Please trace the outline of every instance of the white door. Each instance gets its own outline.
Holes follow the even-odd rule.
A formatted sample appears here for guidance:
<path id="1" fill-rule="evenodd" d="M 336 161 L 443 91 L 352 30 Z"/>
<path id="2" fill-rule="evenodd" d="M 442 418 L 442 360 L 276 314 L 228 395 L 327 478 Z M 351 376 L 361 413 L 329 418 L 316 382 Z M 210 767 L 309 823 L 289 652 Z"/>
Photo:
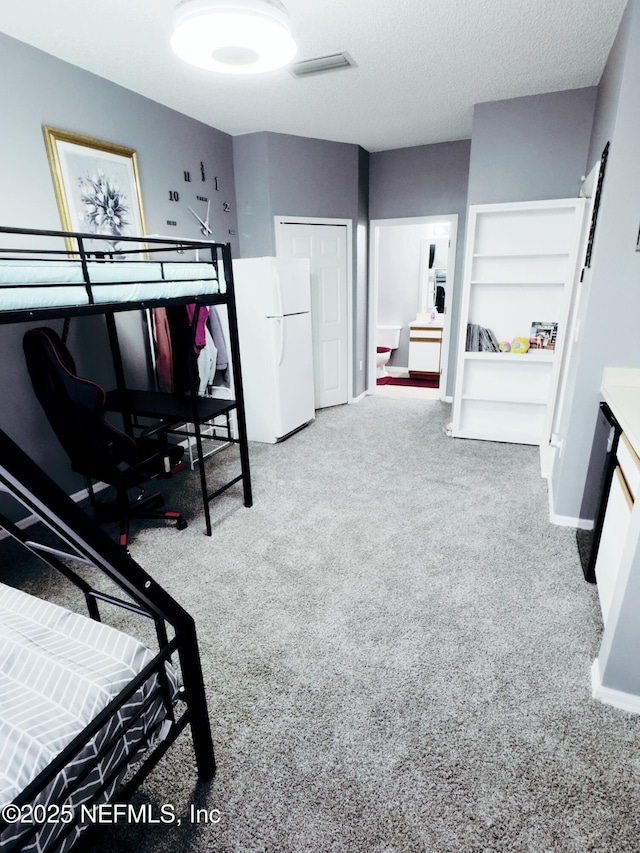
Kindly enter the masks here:
<path id="1" fill-rule="evenodd" d="M 323 408 L 348 402 L 348 321 L 347 262 L 347 229 L 345 225 L 323 225 L 285 222 L 279 222 L 278 254 L 285 258 L 310 258 L 311 286 L 311 312 L 313 336 L 315 408 Z"/>

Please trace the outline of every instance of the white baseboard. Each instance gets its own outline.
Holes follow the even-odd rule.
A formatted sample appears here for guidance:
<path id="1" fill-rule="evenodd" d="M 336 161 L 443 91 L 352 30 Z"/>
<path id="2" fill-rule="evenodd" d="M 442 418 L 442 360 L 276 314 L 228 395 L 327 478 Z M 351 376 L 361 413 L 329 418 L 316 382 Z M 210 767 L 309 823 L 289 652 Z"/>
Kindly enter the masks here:
<path id="1" fill-rule="evenodd" d="M 20 530 L 24 530 L 41 520 L 39 516 L 31 514 L 15 523 Z M 86 499 L 90 496 L 88 490 L 89 489 L 85 488 L 69 496 L 73 501 L 77 503 Z M 95 494 L 109 487 L 107 483 L 99 482 L 92 487 Z M 10 535 L 4 529 L 0 531 L 0 541 Z"/>
<path id="2" fill-rule="evenodd" d="M 611 688 L 602 685 L 598 657 L 593 662 L 591 669 L 592 694 L 593 698 L 604 703 L 630 713 L 640 714 L 640 696 L 628 693 Z"/>
<path id="3" fill-rule="evenodd" d="M 357 403 L 358 403 L 368 395 L 375 393 L 368 390 L 366 390 L 356 397 L 352 398 L 349 402 L 350 404 Z"/>

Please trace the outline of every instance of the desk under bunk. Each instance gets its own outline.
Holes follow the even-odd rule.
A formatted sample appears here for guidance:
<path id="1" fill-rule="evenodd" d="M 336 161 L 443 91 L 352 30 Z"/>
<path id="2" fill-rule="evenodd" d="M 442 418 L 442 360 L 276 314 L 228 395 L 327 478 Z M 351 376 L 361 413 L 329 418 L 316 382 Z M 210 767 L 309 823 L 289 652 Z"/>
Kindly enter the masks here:
<path id="1" fill-rule="evenodd" d="M 230 245 L 202 241 L 161 238 L 119 237 L 70 232 L 0 227 L 0 239 L 11 244 L 0 248 L 0 324 L 65 319 L 65 335 L 71 318 L 102 314 L 105 318 L 117 387 L 107 393 L 107 408 L 121 414 L 126 432 L 162 432 L 195 442 L 206 533 L 212 535 L 210 502 L 237 483 L 241 481 L 245 507 L 253 505 Z M 144 311 L 149 316 L 152 309 L 194 306 L 188 350 L 184 355 L 187 363 L 188 393 L 177 394 L 148 389 L 128 389 L 115 316 L 121 312 Z M 217 305 L 227 308 L 234 397 L 200 396 L 194 354 L 200 312 Z M 238 444 L 241 472 L 213 490 L 209 489 L 203 440 Z M 226 420 L 226 429 L 205 426 Z M 230 415 L 236 415 L 233 431 L 230 422 Z"/>

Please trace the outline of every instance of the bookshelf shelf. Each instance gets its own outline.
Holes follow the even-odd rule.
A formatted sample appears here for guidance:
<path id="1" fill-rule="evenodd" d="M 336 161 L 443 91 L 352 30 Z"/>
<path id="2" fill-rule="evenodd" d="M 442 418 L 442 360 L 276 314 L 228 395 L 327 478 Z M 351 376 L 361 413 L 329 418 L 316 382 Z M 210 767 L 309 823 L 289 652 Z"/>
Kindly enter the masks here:
<path id="1" fill-rule="evenodd" d="M 575 280 L 584 205 L 582 198 L 545 201 L 471 206 L 469 210 L 458 351 L 458 362 L 453 407 L 452 435 L 458 437 L 531 444 L 543 444 L 550 429 L 549 414 L 556 389 L 571 295 Z M 491 330 L 496 340 L 510 342 L 516 337 L 530 337 L 533 324 L 558 324 L 554 349 L 531 349 L 525 354 L 466 351 L 467 325 L 472 323 Z"/>

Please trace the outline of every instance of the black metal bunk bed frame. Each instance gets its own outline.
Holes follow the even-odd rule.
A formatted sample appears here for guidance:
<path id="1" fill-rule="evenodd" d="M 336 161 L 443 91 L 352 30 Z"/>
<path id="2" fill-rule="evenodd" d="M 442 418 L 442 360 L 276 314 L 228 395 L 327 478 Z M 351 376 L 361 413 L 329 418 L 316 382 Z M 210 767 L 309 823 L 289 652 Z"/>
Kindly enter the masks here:
<path id="1" fill-rule="evenodd" d="M 194 619 L 115 542 L 0 429 L 0 486 L 52 530 L 71 553 L 33 540 L 6 516 L 0 514 L 0 524 L 14 539 L 79 588 L 84 595 L 90 617 L 101 622 L 99 603 L 117 606 L 153 620 L 159 649 L 151 662 L 13 801 L 18 808 L 32 802 L 153 674 L 158 677 L 167 714 L 172 723 L 169 733 L 138 765 L 115 796 L 117 801 L 125 800 L 136 789 L 186 727 L 191 728 L 198 774 L 202 780 L 210 780 L 215 775 L 215 760 Z M 196 297 L 186 296 L 169 300 L 172 305 L 196 304 L 192 327 L 192 347 L 195 340 L 197 313 L 202 305 L 226 304 L 228 308 L 235 400 L 216 400 L 197 398 L 194 369 L 188 371 L 192 391 L 189 399 L 161 400 L 158 406 L 135 412 L 122 405 L 124 423 L 129 430 L 138 426 L 137 416 L 161 417 L 163 430 L 183 435 L 178 426 L 188 419 L 194 426 L 207 535 L 211 535 L 209 501 L 238 481 L 242 481 L 245 507 L 252 503 L 230 246 L 197 241 L 144 238 L 144 242 L 158 252 L 171 250 L 209 252 L 218 274 L 221 260 L 227 292 Z M 75 240 L 90 304 L 65 308 L 55 307 L 0 310 L 0 324 L 105 314 L 118 386 L 116 393 L 122 403 L 137 393 L 126 390 L 123 365 L 114 313 L 168 305 L 167 299 L 95 304 L 87 264 L 92 255 L 85 249 L 85 241 L 101 239 L 93 234 L 0 227 L 0 233 L 38 238 L 60 238 Z M 200 426 L 211 418 L 236 408 L 242 474 L 212 493 L 208 492 Z M 131 600 L 122 599 L 97 589 L 64 562 L 65 557 L 95 568 L 119 587 Z M 170 699 L 165 666 L 174 654 L 179 658 L 182 681 L 176 715 Z M 93 794 L 90 802 L 96 802 L 132 758 L 127 754 Z M 0 258 L 9 251 L 12 257 L 37 254 L 46 256 L 69 255 L 68 250 L 0 249 Z M 35 822 L 30 835 L 9 846 L 6 850 L 21 849 L 39 831 Z M 72 831 L 80 819 L 76 816 L 55 839 L 56 846 Z M 96 762 L 115 742 L 107 741 L 96 758 Z M 9 825 L 6 820 L 0 820 L 0 836 Z M 118 240 L 140 243 L 140 238 L 122 238 Z M 108 252 L 99 258 L 110 261 Z M 157 394 L 157 399 L 174 396 Z"/>
<path id="2" fill-rule="evenodd" d="M 154 253 L 195 251 L 209 256 L 218 273 L 222 266 L 225 282 L 225 292 L 198 296 L 183 296 L 169 299 L 146 299 L 128 302 L 95 303 L 88 263 L 93 257 L 110 264 L 114 254 L 113 250 L 91 252 L 85 247 L 88 241 L 113 241 L 113 237 L 86 233 L 0 227 L 0 234 L 62 239 L 77 246 L 75 250 L 19 248 L 0 249 L 0 260 L 6 255 L 16 256 L 77 257 L 81 264 L 89 304 L 63 308 L 59 307 L 18 309 L 0 312 L 0 324 L 64 318 L 98 314 L 105 315 L 117 387 L 116 391 L 108 393 L 108 406 L 122 415 L 126 431 L 131 432 L 135 429 L 151 434 L 158 430 L 190 440 L 195 437 L 206 532 L 208 536 L 212 535 L 210 502 L 238 482 L 242 482 L 245 507 L 252 507 L 252 494 L 248 448 L 230 245 L 193 240 L 174 240 L 163 238 L 118 237 L 118 242 L 145 247 L 126 250 L 127 257 L 148 256 Z M 191 359 L 188 363 L 189 395 L 185 397 L 153 391 L 132 391 L 127 388 L 115 317 L 119 312 L 162 307 L 195 304 L 195 311 L 191 327 L 190 352 L 194 351 L 198 315 L 204 306 L 227 305 L 234 386 L 234 399 L 203 398 L 198 396 L 195 369 Z M 241 473 L 210 493 L 206 475 L 203 439 L 220 441 L 217 433 L 202 435 L 202 425 L 224 415 L 228 424 L 224 441 L 239 444 Z M 232 437 L 229 423 L 229 413 L 236 410 L 238 438 Z M 156 427 L 144 427 L 139 418 L 156 420 Z M 187 427 L 193 425 L 193 434 Z"/>
<path id="3" fill-rule="evenodd" d="M 118 606 L 153 620 L 159 648 L 153 659 L 127 686 L 21 793 L 11 804 L 20 809 L 32 803 L 124 705 L 141 685 L 156 673 L 160 683 L 168 718 L 173 722 L 169 733 L 140 764 L 116 795 L 116 801 L 125 801 L 148 775 L 187 725 L 191 728 L 198 775 L 205 782 L 215 775 L 215 760 L 194 619 L 179 604 L 53 482 L 4 432 L 0 431 L 0 480 L 1 486 L 50 528 L 66 547 L 73 549 L 71 553 L 37 542 L 29 537 L 4 515 L 0 515 L 0 524 L 15 540 L 77 586 L 83 592 L 90 617 L 101 622 L 99 603 Z M 67 557 L 97 569 L 124 591 L 131 600 L 121 599 L 96 588 L 62 561 Z M 177 717 L 170 699 L 165 666 L 173 654 L 178 656 L 182 677 L 179 704 L 183 709 Z M 96 803 L 117 777 L 125 770 L 132 757 L 126 753 L 93 793 L 86 806 Z M 34 821 L 29 833 L 6 847 L 7 852 L 21 849 L 32 840 L 41 827 Z M 121 727 L 103 745 L 95 758 L 98 763 L 124 734 Z M 76 815 L 54 839 L 57 847 L 81 820 L 81 813 Z M 127 725 L 132 725 L 145 709 L 143 705 Z M 0 819 L 0 836 L 10 824 Z M 87 765 L 78 781 L 91 772 L 93 765 Z M 168 625 L 174 635 L 169 638 Z"/>

